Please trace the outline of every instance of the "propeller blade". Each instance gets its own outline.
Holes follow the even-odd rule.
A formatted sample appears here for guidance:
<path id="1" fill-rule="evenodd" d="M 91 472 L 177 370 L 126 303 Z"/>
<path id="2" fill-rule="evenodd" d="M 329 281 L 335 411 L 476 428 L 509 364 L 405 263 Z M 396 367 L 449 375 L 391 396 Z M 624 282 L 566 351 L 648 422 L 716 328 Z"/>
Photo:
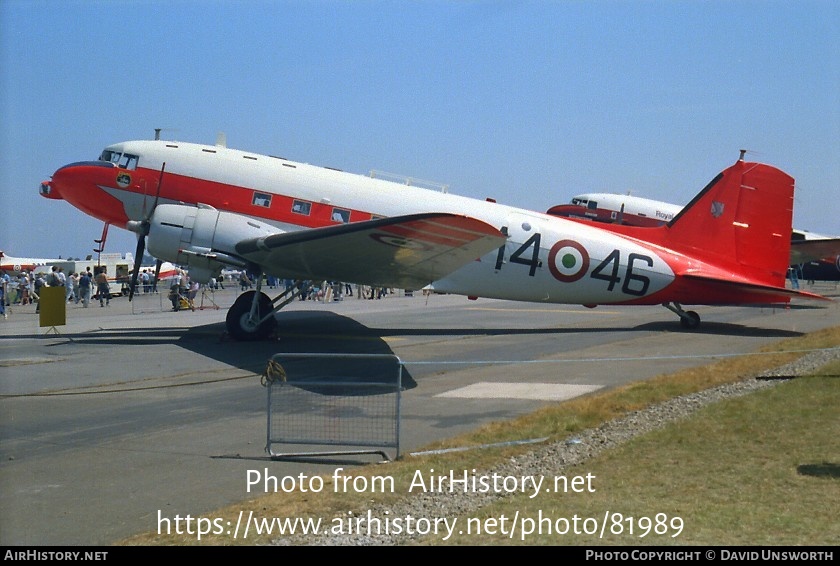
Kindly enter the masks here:
<path id="1" fill-rule="evenodd" d="M 150 210 L 146 211 L 146 193 L 144 185 L 143 218 L 140 222 L 131 221 L 129 228 L 138 233 L 138 242 L 135 254 L 134 270 L 131 277 L 129 293 L 129 301 L 131 301 L 135 291 L 139 276 L 139 271 L 145 251 L 145 238 L 150 233 L 151 220 L 159 200 L 166 163 L 163 162 L 161 169 L 154 202 Z M 158 260 L 155 278 L 155 285 L 161 264 Z"/>
<path id="2" fill-rule="evenodd" d="M 133 297 L 138 281 L 139 275 L 139 271 L 145 251 L 145 236 L 138 233 L 138 242 L 135 254 L 134 268 L 131 275 L 129 291 L 129 301 L 131 301 Z"/>
<path id="3" fill-rule="evenodd" d="M 144 219 L 148 221 L 156 208 L 157 207 L 160 195 L 163 179 L 166 164 L 167 163 L 163 162 L 160 173 L 157 189 L 154 201 L 148 217 Z"/>
<path id="4" fill-rule="evenodd" d="M 145 178 L 141 181 L 142 183 L 143 191 L 142 212 L 141 217 L 146 220 L 148 216 L 147 211 L 147 184 Z"/>

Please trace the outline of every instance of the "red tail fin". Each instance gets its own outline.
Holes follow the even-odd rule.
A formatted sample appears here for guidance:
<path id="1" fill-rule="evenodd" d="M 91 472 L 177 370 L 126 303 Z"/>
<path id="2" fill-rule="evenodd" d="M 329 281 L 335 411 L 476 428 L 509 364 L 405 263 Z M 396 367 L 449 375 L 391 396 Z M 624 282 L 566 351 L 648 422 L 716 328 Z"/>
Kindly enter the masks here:
<path id="1" fill-rule="evenodd" d="M 783 288 L 790 259 L 790 242 L 792 230 L 794 179 L 779 169 L 764 164 L 739 161 L 716 176 L 667 226 L 668 247 L 726 269 L 730 267 L 733 271 L 756 282 Z"/>

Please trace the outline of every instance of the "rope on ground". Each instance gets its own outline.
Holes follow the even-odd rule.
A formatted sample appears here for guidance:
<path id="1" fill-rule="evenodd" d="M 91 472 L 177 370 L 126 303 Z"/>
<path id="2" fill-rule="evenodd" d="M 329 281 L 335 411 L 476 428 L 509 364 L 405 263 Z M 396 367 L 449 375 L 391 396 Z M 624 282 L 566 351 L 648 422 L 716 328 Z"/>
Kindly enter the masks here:
<path id="1" fill-rule="evenodd" d="M 263 386 L 269 385 L 278 379 L 283 382 L 285 382 L 287 377 L 285 370 L 280 363 L 272 359 L 268 361 L 265 371 L 262 374 L 261 382 Z"/>

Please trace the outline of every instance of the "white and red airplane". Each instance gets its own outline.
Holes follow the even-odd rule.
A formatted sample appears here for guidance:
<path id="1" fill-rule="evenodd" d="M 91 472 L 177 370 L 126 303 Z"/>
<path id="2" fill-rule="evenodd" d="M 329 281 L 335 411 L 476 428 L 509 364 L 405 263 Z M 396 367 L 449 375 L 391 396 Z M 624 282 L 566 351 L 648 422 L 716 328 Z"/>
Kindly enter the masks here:
<path id="1" fill-rule="evenodd" d="M 12 274 L 18 274 L 24 272 L 30 272 L 34 271 L 36 267 L 51 265 L 55 263 L 67 261 L 59 258 L 42 258 L 20 257 L 9 256 L 0 250 L 0 270 Z"/>
<path id="2" fill-rule="evenodd" d="M 519 208 L 225 147 L 161 140 L 139 140 L 106 146 L 97 160 L 73 163 L 60 168 L 39 189 L 45 198 L 64 199 L 91 216 L 138 233 L 137 259 L 142 257 L 147 243 L 150 255 L 187 267 L 192 277 L 205 282 L 228 266 L 298 280 L 336 280 L 368 285 L 415 289 L 431 284 L 436 291 L 476 297 L 581 305 L 662 305 L 676 313 L 686 329 L 699 326 L 700 316 L 681 305 L 727 305 L 787 303 L 794 297 L 824 299 L 820 295 L 784 288 L 790 247 L 794 178 L 772 166 L 740 160 L 716 176 L 669 224 L 654 229 L 580 222 Z M 293 300 L 300 287 L 271 299 L 261 291 L 259 276 L 257 290 L 241 294 L 226 316 L 227 331 L 239 340 L 255 340 L 272 333 L 277 323 L 274 313 Z"/>
<path id="3" fill-rule="evenodd" d="M 614 223 L 645 227 L 653 227 L 667 224 L 682 210 L 683 206 L 631 195 L 598 192 L 575 195 L 568 204 L 555 205 L 546 212 L 556 216 L 608 223 Z M 791 234 L 790 265 L 802 271 L 802 278 L 816 280 L 840 280 L 840 237 L 824 236 L 801 230 L 793 229 Z"/>

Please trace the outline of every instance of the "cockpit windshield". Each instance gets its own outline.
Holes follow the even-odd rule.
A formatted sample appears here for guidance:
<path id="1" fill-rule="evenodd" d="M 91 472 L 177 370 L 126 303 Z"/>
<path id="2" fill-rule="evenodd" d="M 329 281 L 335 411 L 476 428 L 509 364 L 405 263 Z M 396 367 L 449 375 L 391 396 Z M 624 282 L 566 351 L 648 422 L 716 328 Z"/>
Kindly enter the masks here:
<path id="1" fill-rule="evenodd" d="M 139 156 L 106 149 L 100 154 L 99 161 L 108 161 L 117 165 L 121 168 L 132 170 L 136 169 Z"/>
<path id="2" fill-rule="evenodd" d="M 598 201 L 591 201 L 586 198 L 574 197 L 571 202 L 573 205 L 577 205 L 585 207 L 589 209 L 596 209 L 597 207 Z"/>

